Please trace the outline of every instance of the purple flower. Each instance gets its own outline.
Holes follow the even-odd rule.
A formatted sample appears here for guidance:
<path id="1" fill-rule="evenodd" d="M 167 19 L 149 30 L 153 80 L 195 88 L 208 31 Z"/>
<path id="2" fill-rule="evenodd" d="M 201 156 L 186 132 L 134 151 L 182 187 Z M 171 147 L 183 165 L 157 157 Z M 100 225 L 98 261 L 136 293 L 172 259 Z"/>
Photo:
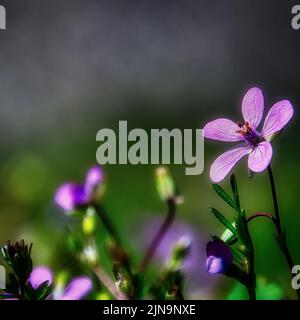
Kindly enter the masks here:
<path id="1" fill-rule="evenodd" d="M 34 289 L 37 289 L 42 283 L 47 281 L 49 285 L 52 284 L 53 280 L 53 275 L 51 270 L 47 267 L 43 266 L 40 266 L 33 269 L 29 277 L 28 281 Z"/>
<path id="2" fill-rule="evenodd" d="M 79 300 L 81 299 L 89 293 L 92 289 L 92 284 L 91 279 L 85 276 L 81 276 L 79 277 L 73 278 L 72 280 L 61 295 L 61 296 L 56 299 L 57 300 Z"/>
<path id="3" fill-rule="evenodd" d="M 221 240 L 215 237 L 214 236 L 213 241 L 210 241 L 207 245 L 206 251 L 207 253 L 206 268 L 207 272 L 212 273 L 210 274 L 226 273 L 230 266 L 232 265 L 233 259 L 231 252 L 228 246 Z"/>
<path id="4" fill-rule="evenodd" d="M 69 212 L 79 207 L 88 206 L 92 199 L 93 199 L 94 193 L 98 188 L 101 184 L 103 180 L 103 169 L 99 166 L 92 166 L 87 173 L 86 178 L 84 184 L 80 184 L 68 182 L 60 186 L 57 190 L 55 196 L 55 200 L 56 204 L 62 208 L 67 212 Z"/>
<path id="5" fill-rule="evenodd" d="M 74 277 L 70 282 L 59 294 L 55 296 L 55 300 L 80 300 L 89 293 L 92 289 L 92 282 L 89 277 L 83 276 Z M 29 277 L 28 281 L 34 289 L 38 288 L 41 284 L 48 281 L 49 286 L 53 281 L 53 274 L 52 270 L 47 267 L 43 266 L 38 267 L 34 268 Z"/>
<path id="6" fill-rule="evenodd" d="M 242 145 L 236 147 L 224 153 L 217 158 L 212 165 L 210 171 L 211 180 L 215 182 L 219 182 L 224 179 L 237 162 L 245 156 L 249 154 L 248 161 L 248 166 L 251 171 L 256 172 L 261 172 L 265 170 L 271 161 L 273 151 L 270 141 L 273 135 L 283 129 L 293 116 L 294 111 L 291 103 L 287 100 L 280 101 L 273 105 L 266 117 L 261 132 L 256 130 L 262 119 L 264 110 L 264 100 L 262 92 L 259 88 L 253 87 L 245 95 L 242 102 L 242 112 L 244 119 L 244 124 L 239 122 L 237 123 L 225 118 L 220 118 L 206 124 L 203 130 L 204 137 L 215 140 L 231 142 L 243 141 Z"/>

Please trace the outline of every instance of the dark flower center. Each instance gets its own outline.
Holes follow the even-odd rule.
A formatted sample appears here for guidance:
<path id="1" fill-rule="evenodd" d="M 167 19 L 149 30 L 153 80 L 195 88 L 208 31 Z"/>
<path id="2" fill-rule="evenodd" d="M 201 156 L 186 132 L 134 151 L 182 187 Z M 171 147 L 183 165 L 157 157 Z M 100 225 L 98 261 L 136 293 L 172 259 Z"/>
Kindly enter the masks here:
<path id="1" fill-rule="evenodd" d="M 247 121 L 243 126 L 241 122 L 239 122 L 237 123 L 240 129 L 236 131 L 238 132 L 236 133 L 240 133 L 246 141 L 247 142 L 253 146 L 259 145 L 258 144 L 262 141 L 263 141 L 262 137 L 254 130 L 250 127 L 249 123 Z"/>

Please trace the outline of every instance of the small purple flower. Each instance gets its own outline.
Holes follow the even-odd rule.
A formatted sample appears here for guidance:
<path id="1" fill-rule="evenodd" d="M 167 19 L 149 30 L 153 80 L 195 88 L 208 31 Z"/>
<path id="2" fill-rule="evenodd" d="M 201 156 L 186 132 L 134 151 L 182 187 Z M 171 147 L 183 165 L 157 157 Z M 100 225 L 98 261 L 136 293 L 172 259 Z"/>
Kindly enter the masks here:
<path id="1" fill-rule="evenodd" d="M 87 173 L 86 178 L 84 184 L 79 184 L 68 182 L 60 186 L 57 190 L 54 198 L 57 205 L 59 206 L 67 212 L 69 212 L 79 207 L 86 206 L 89 204 L 93 197 L 94 193 L 101 184 L 103 180 L 103 169 L 99 166 L 92 166 Z"/>
<path id="2" fill-rule="evenodd" d="M 205 138 L 222 141 L 233 142 L 242 141 L 243 144 L 224 153 L 217 158 L 212 165 L 210 171 L 211 181 L 218 182 L 222 181 L 239 160 L 248 154 L 248 166 L 251 171 L 256 172 L 262 172 L 267 168 L 271 160 L 273 152 L 270 141 L 272 136 L 283 129 L 293 116 L 294 111 L 291 103 L 287 100 L 280 101 L 273 105 L 266 116 L 261 132 L 256 130 L 262 119 L 264 110 L 264 100 L 262 92 L 259 88 L 253 87 L 245 95 L 242 102 L 242 112 L 244 119 L 244 124 L 239 122 L 237 123 L 225 118 L 220 118 L 206 124 L 203 130 L 203 134 Z"/>
<path id="3" fill-rule="evenodd" d="M 228 246 L 221 240 L 215 237 L 214 236 L 213 241 L 208 242 L 206 250 L 207 252 L 206 269 L 208 273 L 215 274 L 222 273 L 226 273 L 230 266 L 232 265 L 233 259 L 231 252 Z"/>
<path id="4" fill-rule="evenodd" d="M 51 269 L 50 269 L 47 267 L 44 266 L 40 266 L 33 269 L 29 277 L 28 281 L 34 289 L 37 289 L 42 283 L 47 281 L 49 286 L 53 281 L 53 275 Z"/>
<path id="5" fill-rule="evenodd" d="M 92 289 L 92 282 L 89 277 L 85 276 L 80 276 L 73 278 L 70 282 L 59 294 L 55 296 L 55 300 L 79 300 L 85 297 Z M 47 281 L 49 285 L 53 283 L 53 274 L 52 270 L 47 267 L 43 266 L 38 267 L 34 268 L 29 277 L 28 281 L 34 289 L 38 288 L 41 284 Z"/>
<path id="6" fill-rule="evenodd" d="M 85 276 L 81 276 L 79 277 L 73 278 L 71 282 L 69 284 L 65 289 L 61 296 L 56 299 L 58 300 L 80 300 L 89 293 L 92 289 L 92 284 L 91 279 Z"/>

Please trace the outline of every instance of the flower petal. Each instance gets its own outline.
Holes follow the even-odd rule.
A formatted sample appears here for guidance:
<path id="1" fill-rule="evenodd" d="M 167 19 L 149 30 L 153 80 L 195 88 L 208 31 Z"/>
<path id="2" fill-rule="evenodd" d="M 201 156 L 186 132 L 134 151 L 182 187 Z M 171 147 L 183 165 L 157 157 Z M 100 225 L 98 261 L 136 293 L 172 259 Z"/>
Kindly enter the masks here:
<path id="1" fill-rule="evenodd" d="M 206 261 L 206 270 L 211 274 L 216 274 L 221 273 L 224 271 L 223 264 L 223 260 L 220 258 L 215 257 L 213 256 L 209 256 Z"/>
<path id="2" fill-rule="evenodd" d="M 57 299 L 60 300 L 79 300 L 81 299 L 89 293 L 92 289 L 92 282 L 89 277 L 84 276 L 80 276 L 73 279 L 67 287 L 62 295 Z"/>
<path id="3" fill-rule="evenodd" d="M 229 267 L 231 266 L 233 258 L 230 250 L 226 243 L 224 242 L 220 239 L 214 236 L 213 241 L 208 242 L 206 249 L 207 255 L 206 268 L 208 272 L 213 274 L 226 272 Z"/>
<path id="4" fill-rule="evenodd" d="M 255 87 L 248 90 L 243 99 L 242 104 L 242 111 L 245 122 L 249 122 L 250 125 L 252 129 L 256 129 L 259 124 L 261 121 L 263 115 L 264 107 L 264 98 L 262 92 L 259 88 Z"/>
<path id="5" fill-rule="evenodd" d="M 34 289 L 38 287 L 44 282 L 48 281 L 48 284 L 52 284 L 53 280 L 53 275 L 51 269 L 47 267 L 43 266 L 40 266 L 33 269 L 29 277 L 28 281 Z"/>
<path id="6" fill-rule="evenodd" d="M 235 148 L 224 153 L 217 158 L 213 163 L 210 169 L 210 177 L 213 182 L 218 182 L 222 181 L 238 161 L 244 156 L 250 152 L 249 148 L 245 146 L 246 147 L 243 147 Z"/>
<path id="7" fill-rule="evenodd" d="M 88 195 L 90 195 L 100 184 L 103 180 L 103 171 L 101 167 L 97 165 L 92 167 L 91 167 L 87 173 L 86 179 L 85 182 L 85 193 Z"/>
<path id="8" fill-rule="evenodd" d="M 253 149 L 253 150 L 250 154 L 248 160 L 248 166 L 251 171 L 256 172 L 261 172 L 265 170 L 269 164 L 271 160 L 273 152 L 273 151 L 272 147 L 270 143 L 266 141 L 259 143 L 259 145 Z"/>
<path id="9" fill-rule="evenodd" d="M 88 201 L 87 196 L 82 185 L 80 185 L 72 183 L 66 183 L 61 186 L 60 186 L 56 192 L 55 197 L 55 203 L 67 212 L 75 209 L 77 205 L 83 205 Z"/>
<path id="10" fill-rule="evenodd" d="M 279 131 L 289 122 L 292 117 L 294 112 L 292 104 L 287 100 L 283 100 L 273 105 L 271 109 L 269 111 L 266 117 L 262 131 L 262 136 L 267 137 Z"/>
<path id="11" fill-rule="evenodd" d="M 203 136 L 210 139 L 222 141 L 226 141 L 233 142 L 243 140 L 242 136 L 238 133 L 237 132 L 239 129 L 238 125 L 232 121 L 228 119 L 224 118 L 220 118 L 206 124 L 204 128 L 203 129 Z"/>

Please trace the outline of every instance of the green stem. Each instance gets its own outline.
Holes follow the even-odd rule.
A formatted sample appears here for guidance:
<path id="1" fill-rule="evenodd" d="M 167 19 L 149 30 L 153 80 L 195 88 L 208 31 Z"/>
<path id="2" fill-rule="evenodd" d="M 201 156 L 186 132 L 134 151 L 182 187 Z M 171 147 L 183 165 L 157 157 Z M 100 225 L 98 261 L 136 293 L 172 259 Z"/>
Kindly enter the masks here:
<path id="1" fill-rule="evenodd" d="M 103 224 L 113 241 L 113 245 L 109 248 L 110 254 L 113 260 L 114 260 L 114 264 L 120 265 L 126 271 L 134 289 L 136 291 L 138 284 L 134 282 L 137 281 L 132 271 L 130 260 L 128 255 L 122 244 L 121 239 L 116 229 L 103 207 L 98 204 L 94 203 L 92 205 L 99 217 Z"/>
<path id="2" fill-rule="evenodd" d="M 174 198 L 170 198 L 167 202 L 168 206 L 168 212 L 166 217 L 164 221 L 153 240 L 150 245 L 141 263 L 139 270 L 141 272 L 145 271 L 154 255 L 157 249 L 174 220 L 176 213 L 176 201 Z"/>
<path id="3" fill-rule="evenodd" d="M 118 247 L 122 247 L 120 237 L 115 228 L 115 227 L 109 218 L 105 211 L 103 207 L 97 204 L 93 204 L 93 206 L 95 210 L 103 224 L 110 236 L 114 241 Z"/>
<path id="4" fill-rule="evenodd" d="M 250 257 L 249 262 L 250 260 L 249 277 L 249 284 L 247 288 L 249 296 L 249 300 L 256 300 L 256 278 L 254 262 L 254 250 L 252 240 L 250 240 Z"/>
<path id="5" fill-rule="evenodd" d="M 288 247 L 285 234 L 282 230 L 282 226 L 281 224 L 279 208 L 276 189 L 275 184 L 274 178 L 272 170 L 271 165 L 268 166 L 268 171 L 270 183 L 272 194 L 274 209 L 276 222 L 277 232 L 277 241 L 280 249 L 285 257 L 291 273 L 292 273 L 292 269 L 295 265 Z M 296 290 L 298 300 L 300 300 L 300 289 Z"/>
<path id="6" fill-rule="evenodd" d="M 248 220 L 245 220 L 247 236 L 248 237 L 249 255 L 249 277 L 247 283 L 248 283 L 247 288 L 249 296 L 249 300 L 256 300 L 256 276 L 255 272 L 254 253 L 254 248 L 252 238 L 251 238 L 248 226 Z"/>

